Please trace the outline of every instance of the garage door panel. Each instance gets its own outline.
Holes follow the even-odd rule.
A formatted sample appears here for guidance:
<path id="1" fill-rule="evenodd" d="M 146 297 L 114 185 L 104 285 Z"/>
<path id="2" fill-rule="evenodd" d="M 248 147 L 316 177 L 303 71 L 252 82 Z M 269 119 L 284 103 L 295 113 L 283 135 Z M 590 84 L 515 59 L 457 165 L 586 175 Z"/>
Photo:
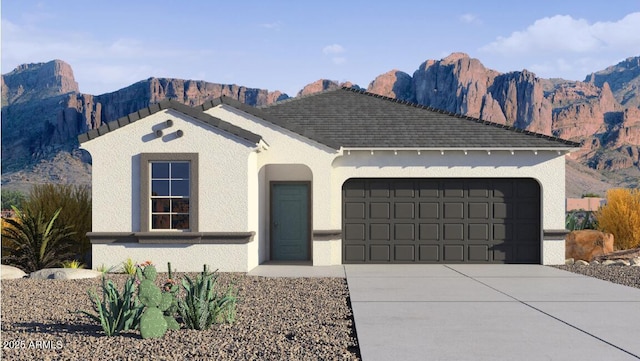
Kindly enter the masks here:
<path id="1" fill-rule="evenodd" d="M 488 245 L 468 245 L 468 260 L 478 262 L 487 262 L 490 260 L 489 253 L 489 249 Z"/>
<path id="2" fill-rule="evenodd" d="M 488 219 L 489 217 L 489 203 L 481 203 L 472 202 L 468 203 L 468 218 L 473 219 Z"/>
<path id="3" fill-rule="evenodd" d="M 419 251 L 419 256 L 418 260 L 424 262 L 436 262 L 440 261 L 440 246 L 436 245 L 421 245 L 418 247 Z"/>
<path id="4" fill-rule="evenodd" d="M 347 242 L 356 241 L 365 241 L 365 224 L 361 223 L 350 223 L 345 225 L 344 229 L 345 233 L 345 239 Z"/>
<path id="5" fill-rule="evenodd" d="M 382 224 L 377 223 L 375 224 L 370 224 L 370 231 L 369 238 L 372 240 L 382 240 L 386 241 L 390 240 L 390 224 L 386 223 Z"/>
<path id="6" fill-rule="evenodd" d="M 443 225 L 443 235 L 442 239 L 445 241 L 462 241 L 464 238 L 464 224 L 456 223 L 447 223 Z"/>
<path id="7" fill-rule="evenodd" d="M 371 261 L 380 261 L 387 262 L 391 260 L 390 253 L 390 245 L 381 245 L 375 244 L 370 246 L 370 257 Z"/>
<path id="8" fill-rule="evenodd" d="M 396 198 L 414 198 L 416 192 L 414 182 L 410 181 L 399 181 L 394 183 L 394 194 Z"/>
<path id="9" fill-rule="evenodd" d="M 419 198 L 438 198 L 440 190 L 440 181 L 419 181 Z"/>
<path id="10" fill-rule="evenodd" d="M 431 224 L 421 223 L 420 226 L 420 235 L 419 239 L 422 241 L 436 241 L 440 239 L 439 230 L 439 224 Z"/>
<path id="11" fill-rule="evenodd" d="M 357 179 L 347 181 L 343 187 L 343 228 L 345 236 L 343 242 L 343 260 L 347 263 L 371 262 L 376 263 L 398 262 L 409 263 L 413 262 L 432 263 L 444 262 L 501 263 L 540 263 L 541 213 L 539 184 L 531 179 L 444 179 Z"/>
<path id="12" fill-rule="evenodd" d="M 415 245 L 394 245 L 394 260 L 398 262 L 415 262 Z"/>
<path id="13" fill-rule="evenodd" d="M 344 257 L 345 261 L 350 262 L 364 262 L 366 259 L 366 245 L 359 245 L 347 244 L 344 248 Z"/>
<path id="14" fill-rule="evenodd" d="M 395 205 L 395 210 L 394 214 L 396 219 L 414 219 L 415 217 L 415 203 L 400 202 L 396 202 Z"/>
<path id="15" fill-rule="evenodd" d="M 439 217 L 439 209 L 440 205 L 439 203 L 431 202 L 428 203 L 422 202 L 420 203 L 419 204 L 419 217 L 422 219 L 438 219 Z"/>
<path id="16" fill-rule="evenodd" d="M 413 224 L 395 224 L 395 228 L 394 237 L 395 240 L 409 240 L 413 241 L 415 238 L 415 225 Z"/>
<path id="17" fill-rule="evenodd" d="M 476 241 L 489 241 L 489 225 L 485 223 L 481 224 L 468 224 L 468 239 Z"/>
<path id="18" fill-rule="evenodd" d="M 381 181 L 374 181 L 376 182 L 371 182 L 370 187 L 370 197 L 373 198 L 389 198 L 390 195 L 389 182 Z"/>
<path id="19" fill-rule="evenodd" d="M 463 219 L 464 217 L 464 203 L 445 202 L 443 206 L 444 211 L 443 209 L 444 218 L 447 219 Z"/>
<path id="20" fill-rule="evenodd" d="M 373 219 L 389 219 L 390 217 L 390 208 L 391 206 L 389 202 L 383 202 L 385 203 L 378 202 L 374 202 L 376 203 L 370 203 L 370 210 L 369 217 Z"/>
<path id="21" fill-rule="evenodd" d="M 465 245 L 443 245 L 443 261 L 448 262 L 463 262 L 465 259 L 464 255 L 464 251 Z"/>
<path id="22" fill-rule="evenodd" d="M 365 205 L 366 206 L 364 202 L 356 203 L 351 202 L 345 204 L 344 211 L 344 217 L 349 220 L 356 219 L 366 219 L 365 209 Z"/>

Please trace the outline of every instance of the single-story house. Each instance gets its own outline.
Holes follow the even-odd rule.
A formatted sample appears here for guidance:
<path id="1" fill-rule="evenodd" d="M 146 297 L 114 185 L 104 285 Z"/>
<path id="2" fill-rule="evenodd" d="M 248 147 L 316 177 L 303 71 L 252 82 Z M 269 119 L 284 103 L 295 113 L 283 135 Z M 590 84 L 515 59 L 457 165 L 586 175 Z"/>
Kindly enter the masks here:
<path id="1" fill-rule="evenodd" d="M 116 265 L 131 257 L 135 261 L 151 260 L 163 270 L 169 260 L 178 271 L 199 271 L 204 263 L 222 271 L 245 272 L 267 261 L 306 261 L 316 265 L 336 265 L 347 263 L 507 263 L 564 264 L 565 208 L 565 154 L 580 148 L 577 143 L 347 88 L 296 98 L 257 108 L 223 97 L 193 108 L 170 100 L 155 104 L 79 136 L 80 145 L 92 155 L 93 220 L 91 233 L 93 266 Z"/>

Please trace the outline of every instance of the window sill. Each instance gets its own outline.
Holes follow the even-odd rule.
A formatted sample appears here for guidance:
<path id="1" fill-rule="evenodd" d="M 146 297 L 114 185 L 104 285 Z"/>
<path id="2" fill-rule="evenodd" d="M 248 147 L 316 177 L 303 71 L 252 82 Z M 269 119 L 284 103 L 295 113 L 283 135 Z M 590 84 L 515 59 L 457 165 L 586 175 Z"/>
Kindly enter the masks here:
<path id="1" fill-rule="evenodd" d="M 245 244 L 251 242 L 255 236 L 255 232 L 194 232 L 154 231 L 152 232 L 90 232 L 86 234 L 92 244 L 111 244 L 115 243 L 119 244 L 126 243 L 151 244 Z"/>

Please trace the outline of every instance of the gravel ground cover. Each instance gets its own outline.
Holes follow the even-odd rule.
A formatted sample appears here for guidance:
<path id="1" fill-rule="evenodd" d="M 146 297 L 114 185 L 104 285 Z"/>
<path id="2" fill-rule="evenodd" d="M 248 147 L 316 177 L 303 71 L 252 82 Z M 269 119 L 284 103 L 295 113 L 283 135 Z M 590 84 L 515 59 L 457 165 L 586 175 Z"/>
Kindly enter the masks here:
<path id="1" fill-rule="evenodd" d="M 237 321 L 233 324 L 215 325 L 211 330 L 203 331 L 186 330 L 170 331 L 161 339 L 143 340 L 135 330 L 118 336 L 106 337 L 99 326 L 83 315 L 68 311 L 93 309 L 87 294 L 88 289 L 100 289 L 101 279 L 61 280 L 45 280 L 23 279 L 1 281 L 1 333 L 3 345 L 0 358 L 4 360 L 360 360 L 359 350 L 355 334 L 353 318 L 349 303 L 346 281 L 340 278 L 273 278 L 255 277 L 239 274 L 220 273 L 219 283 L 223 290 L 231 281 L 237 286 L 239 293 Z M 640 267 L 589 265 L 563 265 L 556 268 L 640 289 Z M 112 280 L 121 288 L 128 276 L 111 274 L 106 277 Z M 166 279 L 166 274 L 159 274 L 158 285 Z M 177 273 L 176 279 L 185 274 Z"/>
<path id="2" fill-rule="evenodd" d="M 561 265 L 553 267 L 571 272 L 588 276 L 631 287 L 640 288 L 640 267 L 634 266 L 616 266 L 594 265 Z"/>
<path id="3" fill-rule="evenodd" d="M 266 278 L 235 274 L 221 273 L 218 280 L 223 291 L 231 281 L 238 287 L 239 295 L 236 323 L 232 324 L 214 325 L 212 329 L 204 331 L 186 330 L 169 331 L 162 339 L 142 339 L 137 331 L 127 332 L 118 336 L 106 337 L 99 326 L 82 314 L 70 313 L 69 310 L 93 310 L 86 290 L 94 288 L 100 292 L 101 278 L 76 280 L 44 280 L 22 279 L 1 281 L 1 302 L 2 360 L 11 360 L 359 360 L 359 354 L 348 297 L 346 281 L 340 278 Z M 127 275 L 110 275 L 106 278 L 113 280 L 121 291 Z M 166 274 L 159 274 L 158 285 L 166 279 Z M 184 274 L 177 273 L 177 279 Z M 188 274 L 193 278 L 197 274 Z"/>

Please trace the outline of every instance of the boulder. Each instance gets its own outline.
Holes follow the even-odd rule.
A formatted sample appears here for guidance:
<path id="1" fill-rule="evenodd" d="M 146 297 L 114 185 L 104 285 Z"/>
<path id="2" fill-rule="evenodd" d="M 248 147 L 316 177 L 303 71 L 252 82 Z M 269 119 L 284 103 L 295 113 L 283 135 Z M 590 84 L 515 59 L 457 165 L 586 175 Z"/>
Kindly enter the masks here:
<path id="1" fill-rule="evenodd" d="M 3 279 L 13 279 L 24 278 L 27 274 L 19 268 L 7 265 L 1 265 L 0 270 L 0 278 Z"/>
<path id="2" fill-rule="evenodd" d="M 103 273 L 95 270 L 84 269 L 64 268 L 47 268 L 49 269 L 44 269 L 33 272 L 30 274 L 30 278 L 35 279 L 75 279 L 94 278 L 99 276 Z"/>
<path id="3" fill-rule="evenodd" d="M 565 258 L 573 258 L 576 260 L 583 260 L 589 262 L 595 257 L 613 252 L 614 242 L 614 238 L 612 234 L 594 230 L 579 230 L 570 232 L 565 239 Z"/>

